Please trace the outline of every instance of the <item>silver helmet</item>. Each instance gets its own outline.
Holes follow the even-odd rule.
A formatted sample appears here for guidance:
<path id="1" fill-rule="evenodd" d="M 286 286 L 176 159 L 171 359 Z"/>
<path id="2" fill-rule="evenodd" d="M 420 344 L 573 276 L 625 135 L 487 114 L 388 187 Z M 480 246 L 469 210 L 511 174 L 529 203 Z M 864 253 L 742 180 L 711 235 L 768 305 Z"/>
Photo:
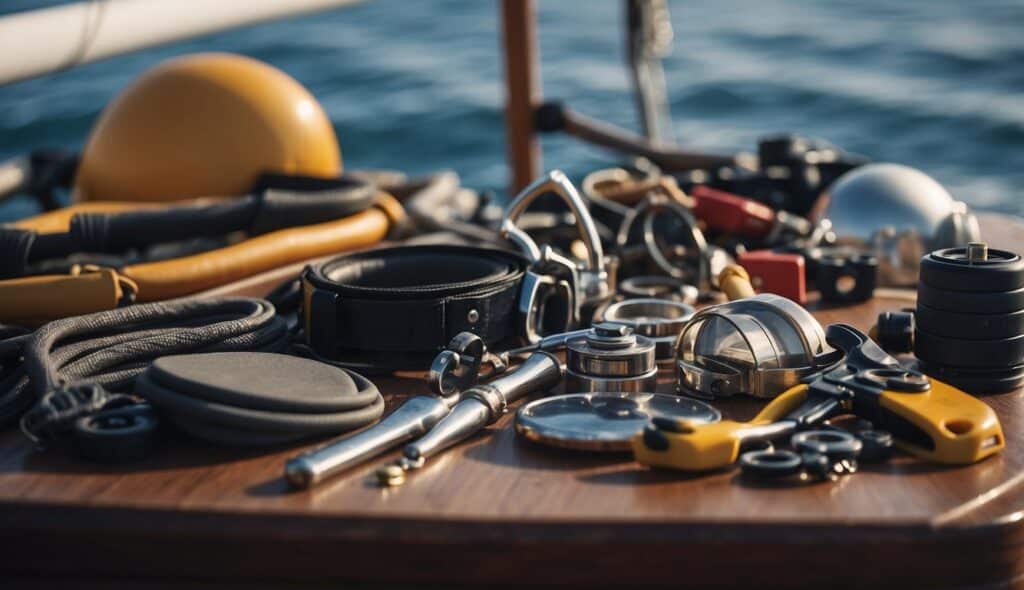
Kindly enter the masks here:
<path id="1" fill-rule="evenodd" d="M 964 245 L 981 239 L 977 220 L 969 213 L 965 204 L 954 200 L 941 184 L 922 172 L 907 166 L 889 163 L 864 165 L 841 176 L 824 194 L 815 216 L 818 220 L 829 219 L 838 245 L 848 245 L 871 251 L 879 257 L 879 284 L 889 286 L 911 286 L 916 284 L 921 257 L 934 250 Z"/>
<path id="2" fill-rule="evenodd" d="M 826 341 L 824 331 L 815 318 L 801 306 L 783 297 L 770 294 L 757 295 L 705 308 L 694 315 L 684 328 L 676 344 L 677 377 L 680 391 L 697 397 L 714 398 L 743 394 L 766 398 L 771 398 L 800 383 L 802 379 L 832 364 L 841 357 Z"/>

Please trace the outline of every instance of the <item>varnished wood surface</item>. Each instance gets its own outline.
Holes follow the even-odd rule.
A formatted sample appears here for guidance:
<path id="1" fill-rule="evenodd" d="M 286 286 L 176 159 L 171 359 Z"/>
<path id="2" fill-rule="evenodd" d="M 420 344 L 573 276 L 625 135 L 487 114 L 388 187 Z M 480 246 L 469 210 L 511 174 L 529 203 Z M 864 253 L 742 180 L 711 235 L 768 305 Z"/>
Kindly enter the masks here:
<path id="1" fill-rule="evenodd" d="M 633 463 L 628 456 L 604 456 L 542 448 L 518 439 L 510 427 L 511 414 L 469 442 L 446 452 L 396 490 L 382 490 L 373 483 L 372 470 L 394 452 L 308 491 L 290 492 L 282 477 L 282 462 L 304 446 L 265 452 L 239 452 L 181 439 L 169 440 L 149 462 L 133 468 L 93 466 L 53 452 L 37 453 L 15 432 L 0 437 L 0 535 L 5 546 L 0 565 L 10 575 L 71 574 L 66 568 L 98 575 L 153 576 L 198 580 L 274 578 L 319 583 L 329 580 L 412 582 L 516 580 L 594 582 L 669 581 L 679 574 L 714 585 L 772 574 L 763 587 L 795 587 L 832 578 L 827 569 L 872 564 L 843 574 L 849 583 L 908 581 L 908 566 L 929 567 L 924 579 L 959 587 L 1010 579 L 1020 571 L 1020 536 L 1016 513 L 1024 506 L 1021 392 L 985 398 L 999 413 L 1007 439 L 1007 452 L 977 465 L 953 468 L 924 464 L 905 456 L 833 483 L 781 487 L 750 485 L 730 470 L 702 476 L 652 471 Z M 822 323 L 845 321 L 866 330 L 878 311 L 903 307 L 907 301 L 889 297 L 854 307 L 815 311 Z M 392 407 L 401 396 L 426 391 L 416 379 L 380 380 Z M 731 417 L 749 418 L 760 404 L 745 400 L 720 404 Z"/>
<path id="2" fill-rule="evenodd" d="M 503 584 L 561 582 L 585 585 L 660 583 L 717 587 L 804 588 L 810 586 L 975 588 L 1012 586 L 1024 572 L 1022 513 L 1024 506 L 1024 418 L 1020 392 L 984 398 L 999 414 L 1008 444 L 1005 453 L 972 466 L 946 467 L 922 463 L 904 456 L 833 483 L 802 485 L 753 485 L 728 470 L 700 476 L 648 470 L 623 455 L 601 456 L 539 447 L 517 438 L 510 426 L 511 414 L 468 442 L 440 455 L 398 489 L 382 490 L 373 483 L 373 469 L 396 455 L 395 451 L 309 491 L 290 492 L 281 474 L 285 458 L 316 444 L 258 452 L 216 448 L 182 438 L 168 440 L 147 463 L 130 467 L 106 467 L 82 462 L 52 451 L 37 454 L 17 432 L 0 434 L 0 578 L 10 584 L 49 587 L 39 576 L 53 576 L 53 584 L 139 587 L 187 584 L 274 587 L 293 582 L 325 587 L 347 582 Z M 882 293 L 874 301 L 853 307 L 814 310 L 823 324 L 842 321 L 866 330 L 880 311 L 908 306 L 906 293 Z M 378 379 L 392 410 L 404 396 L 427 391 L 420 379 Z M 761 405 L 748 399 L 719 404 L 728 417 L 749 418 Z M 254 280 L 244 289 L 255 295 L 265 286 Z M 669 373 L 661 388 L 671 391 Z"/>

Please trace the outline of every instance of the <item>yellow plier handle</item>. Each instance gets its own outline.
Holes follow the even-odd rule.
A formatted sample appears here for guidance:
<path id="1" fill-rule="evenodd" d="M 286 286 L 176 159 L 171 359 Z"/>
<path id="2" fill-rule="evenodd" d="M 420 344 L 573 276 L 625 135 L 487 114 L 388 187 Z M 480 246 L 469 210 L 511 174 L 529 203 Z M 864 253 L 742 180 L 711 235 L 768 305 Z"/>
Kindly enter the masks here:
<path id="1" fill-rule="evenodd" d="M 695 423 L 684 420 L 665 419 L 657 418 L 632 440 L 632 448 L 637 461 L 646 465 L 693 471 L 708 471 L 732 465 L 737 459 L 744 442 L 756 439 L 764 440 L 781 436 L 796 429 L 797 421 L 785 419 L 787 415 L 803 405 L 807 399 L 807 385 L 799 385 L 788 390 L 770 402 L 755 418 L 748 422 L 725 420 L 713 423 Z"/>
<path id="2" fill-rule="evenodd" d="M 834 325 L 828 329 L 829 342 L 848 353 L 843 362 L 818 376 L 811 383 L 795 386 L 776 398 L 749 422 L 724 421 L 708 424 L 696 424 L 680 420 L 656 419 L 631 441 L 636 459 L 642 464 L 692 471 L 704 471 L 726 467 L 734 463 L 746 442 L 783 438 L 803 426 L 811 426 L 829 417 L 849 412 L 870 421 L 878 428 L 891 432 L 898 447 L 920 458 L 939 463 L 956 464 L 975 463 L 1004 449 L 1005 439 L 995 412 L 985 403 L 943 382 L 903 369 L 863 334 L 848 326 Z M 916 381 L 917 388 L 905 387 L 908 377 Z"/>

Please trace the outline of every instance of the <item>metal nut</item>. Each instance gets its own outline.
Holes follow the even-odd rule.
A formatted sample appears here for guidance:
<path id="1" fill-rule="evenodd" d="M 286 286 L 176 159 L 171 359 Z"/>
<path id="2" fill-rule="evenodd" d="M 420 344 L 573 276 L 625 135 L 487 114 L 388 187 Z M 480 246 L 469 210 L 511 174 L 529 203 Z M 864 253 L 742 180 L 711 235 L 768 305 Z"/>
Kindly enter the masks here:
<path id="1" fill-rule="evenodd" d="M 405 471 L 399 466 L 395 464 L 390 464 L 377 468 L 376 475 L 379 484 L 383 487 L 389 487 L 398 486 L 404 483 L 405 479 Z"/>

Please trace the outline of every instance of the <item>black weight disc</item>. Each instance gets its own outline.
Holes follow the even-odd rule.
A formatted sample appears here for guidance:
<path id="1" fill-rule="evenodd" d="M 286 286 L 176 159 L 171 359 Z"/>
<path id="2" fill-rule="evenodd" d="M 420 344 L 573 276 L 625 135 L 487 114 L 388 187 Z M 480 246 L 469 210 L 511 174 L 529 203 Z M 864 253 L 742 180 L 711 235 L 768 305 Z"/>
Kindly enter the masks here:
<path id="1" fill-rule="evenodd" d="M 1015 253 L 1003 250 L 988 249 L 988 259 L 979 261 L 968 261 L 966 247 L 939 250 L 926 255 L 922 258 L 920 268 L 920 282 L 942 289 L 967 292 L 1000 292 L 1016 290 L 1024 287 L 1024 259 Z"/>
<path id="2" fill-rule="evenodd" d="M 1024 363 L 1024 334 L 1010 338 L 986 340 L 972 340 L 948 338 L 923 331 L 920 323 L 915 331 L 915 354 L 920 360 L 933 365 L 983 369 L 1004 370 Z"/>
<path id="3" fill-rule="evenodd" d="M 997 292 L 976 292 L 945 290 L 920 282 L 918 286 L 918 303 L 939 310 L 951 311 L 961 313 L 982 313 L 993 314 L 1017 312 L 1024 309 L 1024 288 L 1009 291 Z"/>
<path id="4" fill-rule="evenodd" d="M 1014 312 L 992 314 L 974 313 L 964 313 L 935 309 L 919 303 L 915 312 L 916 323 L 925 331 L 940 336 L 951 338 L 971 340 L 984 340 L 1010 338 L 1024 334 L 1024 309 Z"/>
<path id="5" fill-rule="evenodd" d="M 876 324 L 877 328 L 876 340 L 883 349 L 892 353 L 906 353 L 913 351 L 913 338 L 916 321 L 914 312 L 897 311 L 893 312 L 886 311 L 879 314 Z"/>
<path id="6" fill-rule="evenodd" d="M 921 370 L 935 379 L 948 384 L 967 393 L 977 395 L 1007 393 L 1024 387 L 1024 366 L 1014 367 L 1003 371 L 993 370 L 975 370 L 950 367 L 940 367 L 921 362 L 920 366 Z"/>

